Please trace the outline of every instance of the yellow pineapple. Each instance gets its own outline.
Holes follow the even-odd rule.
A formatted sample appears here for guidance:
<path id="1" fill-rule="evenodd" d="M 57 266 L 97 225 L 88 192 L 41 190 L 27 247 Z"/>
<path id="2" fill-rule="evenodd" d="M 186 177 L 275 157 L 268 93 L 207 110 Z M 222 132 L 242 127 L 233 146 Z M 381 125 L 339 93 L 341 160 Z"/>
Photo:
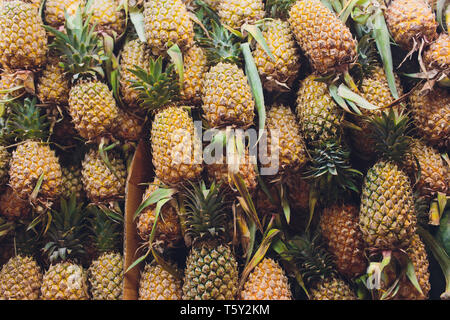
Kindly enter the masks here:
<path id="1" fill-rule="evenodd" d="M 54 56 L 50 58 L 38 80 L 37 87 L 37 95 L 41 103 L 49 103 L 63 105 L 67 105 L 70 86 L 69 80 L 64 73 L 64 71 L 59 64 L 58 58 Z"/>
<path id="2" fill-rule="evenodd" d="M 50 25 L 54 27 L 58 27 L 64 25 L 65 19 L 64 10 L 71 16 L 75 14 L 76 10 L 80 7 L 84 7 L 86 0 L 47 0 L 46 3 L 44 12 L 45 22 Z"/>
<path id="3" fill-rule="evenodd" d="M 92 13 L 91 25 L 95 25 L 96 31 L 107 33 L 111 35 L 115 34 L 116 36 L 120 36 L 124 32 L 125 26 L 125 14 L 123 9 L 119 10 L 119 0 L 95 0 L 87 10 Z"/>
<path id="4" fill-rule="evenodd" d="M 8 187 L 0 196 L 0 214 L 10 220 L 21 219 L 27 218 L 30 214 L 32 209 L 29 201 L 22 199 L 18 195 L 12 188 Z"/>
<path id="5" fill-rule="evenodd" d="M 203 80 L 204 76 L 208 69 L 206 56 L 202 48 L 194 45 L 188 50 L 184 56 L 184 81 L 183 86 L 180 93 L 182 101 L 189 102 L 195 104 L 201 103 L 201 93 Z"/>
<path id="6" fill-rule="evenodd" d="M 176 279 L 169 273 L 160 266 L 156 264 L 146 264 L 143 271 L 141 273 L 139 284 L 139 300 L 181 300 L 182 296 L 181 281 Z"/>
<path id="7" fill-rule="evenodd" d="M 424 62 L 427 67 L 432 68 L 436 68 L 442 70 L 446 70 L 450 68 L 450 36 L 446 33 L 441 33 L 438 37 L 429 47 L 424 54 Z"/>
<path id="8" fill-rule="evenodd" d="M 252 24 L 259 20 L 263 19 L 265 15 L 264 4 L 262 0 L 220 0 L 217 6 L 217 12 L 220 18 L 222 23 L 238 30 L 244 23 L 248 23 Z"/>

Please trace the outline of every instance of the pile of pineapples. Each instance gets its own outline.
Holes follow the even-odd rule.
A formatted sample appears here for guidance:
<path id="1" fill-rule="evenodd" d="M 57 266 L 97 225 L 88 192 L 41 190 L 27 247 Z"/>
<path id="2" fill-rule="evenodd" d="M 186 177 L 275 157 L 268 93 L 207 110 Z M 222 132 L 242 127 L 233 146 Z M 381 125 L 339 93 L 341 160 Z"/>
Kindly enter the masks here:
<path id="1" fill-rule="evenodd" d="M 134 268 L 141 268 L 138 295 L 141 300 L 211 299 L 286 300 L 426 299 L 432 296 L 450 299 L 449 214 L 445 206 L 450 195 L 450 94 L 448 90 L 450 65 L 450 5 L 441 0 L 348 1 L 306 0 L 0 0 L 0 274 L 0 299 L 123 299 L 124 274 Z M 123 250 L 126 182 L 137 144 L 146 145 L 153 179 L 142 183 L 142 203 L 132 215 L 140 241 L 140 256 L 130 265 L 124 265 Z M 441 268 L 445 277 L 434 291 L 430 281 L 430 271 Z M 236 134 L 256 128 L 257 142 Z M 224 151 L 211 162 L 205 150 Z M 199 135 L 198 125 L 213 136 L 210 141 Z M 274 163 L 279 168 L 274 174 L 261 174 Z M 264 156 L 253 151 L 268 146 Z"/>

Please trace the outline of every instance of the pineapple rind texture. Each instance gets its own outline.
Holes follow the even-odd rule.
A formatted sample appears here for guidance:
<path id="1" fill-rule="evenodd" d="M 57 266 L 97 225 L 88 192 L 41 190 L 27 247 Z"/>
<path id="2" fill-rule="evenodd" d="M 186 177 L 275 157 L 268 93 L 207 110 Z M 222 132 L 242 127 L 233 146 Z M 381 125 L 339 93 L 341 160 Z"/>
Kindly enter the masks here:
<path id="1" fill-rule="evenodd" d="M 121 254 L 112 252 L 106 252 L 92 262 L 88 270 L 88 278 L 90 285 L 90 292 L 94 300 L 121 300 L 123 295 L 123 258 Z"/>
<path id="2" fill-rule="evenodd" d="M 349 286 L 343 280 L 332 277 L 319 282 L 311 291 L 311 299 L 314 300 L 358 300 L 355 294 Z"/>
<path id="3" fill-rule="evenodd" d="M 425 52 L 423 58 L 425 64 L 427 68 L 435 68 L 444 70 L 450 68 L 450 36 L 446 33 L 441 33 L 438 37 L 429 47 Z"/>
<path id="4" fill-rule="evenodd" d="M 70 15 L 74 15 L 76 11 L 79 7 L 83 8 L 85 4 L 86 0 L 47 0 L 46 2 L 44 14 L 45 16 L 45 22 L 50 25 L 54 27 L 58 27 L 64 25 L 65 21 L 65 17 L 64 10 Z"/>
<path id="5" fill-rule="evenodd" d="M 67 105 L 70 88 L 70 84 L 69 79 L 65 76 L 64 71 L 58 64 L 58 60 L 56 57 L 52 57 L 48 62 L 39 79 L 37 85 L 37 95 L 41 103 L 52 103 L 62 105 Z"/>
<path id="6" fill-rule="evenodd" d="M 240 294 L 242 300 L 292 300 L 291 290 L 290 289 L 288 280 L 283 270 L 277 262 L 269 258 L 264 258 L 255 268 L 249 276 L 244 285 L 244 288 Z"/>
<path id="7" fill-rule="evenodd" d="M 183 87 L 180 93 L 181 99 L 182 101 L 189 102 L 195 104 L 200 104 L 202 100 L 201 99 L 201 94 L 203 82 L 204 77 L 208 69 L 207 62 L 206 54 L 204 53 L 203 49 L 197 46 L 192 46 L 186 53 L 184 56 L 184 80 Z"/>
<path id="8" fill-rule="evenodd" d="M 82 266 L 68 262 L 62 262 L 64 263 L 52 264 L 44 274 L 41 289 L 41 300 L 89 300 L 87 273 Z"/>
<path id="9" fill-rule="evenodd" d="M 253 23 L 264 18 L 265 14 L 264 8 L 264 4 L 262 0 L 221 0 L 217 6 L 217 12 L 222 22 L 230 27 L 239 29 L 244 23 Z"/>
<path id="10" fill-rule="evenodd" d="M 182 296 L 181 281 L 177 280 L 168 272 L 158 265 L 146 264 L 143 271 L 141 273 L 141 277 L 139 283 L 139 300 L 181 300 Z"/>

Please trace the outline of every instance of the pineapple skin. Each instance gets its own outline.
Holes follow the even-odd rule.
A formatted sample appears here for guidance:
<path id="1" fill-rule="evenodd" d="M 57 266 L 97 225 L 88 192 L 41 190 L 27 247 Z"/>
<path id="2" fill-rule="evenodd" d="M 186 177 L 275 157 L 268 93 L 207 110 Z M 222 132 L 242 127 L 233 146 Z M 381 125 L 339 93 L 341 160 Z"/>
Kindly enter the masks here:
<path id="1" fill-rule="evenodd" d="M 414 124 L 417 130 L 417 134 L 425 140 L 428 144 L 437 148 L 450 148 L 450 95 L 446 89 L 435 87 L 432 91 L 427 94 L 422 95 L 418 90 L 413 92 L 410 96 L 410 108 Z"/>
<path id="2" fill-rule="evenodd" d="M 360 228 L 363 234 L 363 238 L 369 248 L 387 249 L 404 248 L 409 245 L 412 236 L 416 230 L 416 217 L 411 185 L 409 177 L 394 163 L 381 160 L 369 169 L 365 178 L 362 190 L 360 212 Z"/>
<path id="3" fill-rule="evenodd" d="M 217 6 L 217 14 L 219 15 L 221 22 L 233 28 L 238 29 L 245 23 L 253 23 L 264 18 L 265 14 L 264 8 L 264 4 L 262 0 L 220 0 Z"/>
<path id="4" fill-rule="evenodd" d="M 183 106 L 169 106 L 159 111 L 154 118 L 151 131 L 152 159 L 156 175 L 163 183 L 170 186 L 179 184 L 187 180 L 192 180 L 198 178 L 202 171 L 200 140 L 194 135 L 194 124 L 192 119 Z"/>
<path id="5" fill-rule="evenodd" d="M 60 67 L 58 59 L 55 57 L 50 58 L 38 80 L 37 87 L 37 95 L 41 103 L 49 103 L 61 105 L 67 105 L 70 88 L 70 84 L 69 79 L 65 76 L 63 68 Z"/>
<path id="6" fill-rule="evenodd" d="M 286 180 L 286 184 L 288 188 L 288 196 L 289 202 L 294 208 L 298 208 L 302 210 L 309 210 L 309 202 L 310 184 L 306 180 L 302 178 L 301 174 L 300 172 L 292 175 L 288 176 Z"/>
<path id="7" fill-rule="evenodd" d="M 332 277 L 321 281 L 314 286 L 310 291 L 311 296 L 310 299 L 313 300 L 358 300 L 355 294 L 349 286 L 343 280 L 336 278 Z"/>
<path id="8" fill-rule="evenodd" d="M 132 115 L 124 111 L 120 110 L 119 113 L 117 124 L 113 132 L 114 137 L 115 137 L 122 141 L 137 141 L 140 139 L 142 131 L 143 121 L 135 116 Z"/>
<path id="9" fill-rule="evenodd" d="M 364 244 L 361 232 L 359 228 L 358 209 L 355 205 L 334 205 L 323 210 L 320 220 L 320 224 L 321 232 L 327 243 L 329 251 L 336 257 L 336 265 L 337 269 L 341 274 L 352 277 L 362 274 L 366 269 L 367 262 L 364 256 Z"/>
<path id="10" fill-rule="evenodd" d="M 414 42 L 420 42 L 421 39 L 431 42 L 437 38 L 437 24 L 434 13 L 429 5 L 423 0 L 395 0 L 390 3 L 385 12 L 385 17 L 387 25 L 396 43 L 406 50 L 411 50 L 414 46 Z"/>
<path id="11" fill-rule="evenodd" d="M 202 85 L 204 77 L 208 69 L 207 63 L 207 59 L 203 49 L 197 46 L 192 46 L 186 53 L 184 56 L 184 79 L 183 88 L 181 89 L 180 96 L 181 100 L 188 103 L 199 104 L 202 102 L 201 95 Z"/>
<path id="12" fill-rule="evenodd" d="M 193 24 L 189 17 L 185 4 L 180 0 L 167 1 L 163 0 L 156 0 L 154 1 L 146 1 L 144 4 L 144 23 L 147 41 L 152 51 L 153 55 L 158 56 L 166 53 L 169 48 L 169 43 L 177 44 L 180 48 L 183 53 L 194 44 L 194 33 Z"/>
<path id="13" fill-rule="evenodd" d="M 46 272 L 43 277 L 41 289 L 41 300 L 89 300 L 87 274 L 82 266 L 68 262 L 63 262 L 56 264 L 52 264 Z"/>
<path id="14" fill-rule="evenodd" d="M 42 21 L 33 5 L 22 1 L 13 0 L 15 1 L 4 1 L 0 2 L 0 24 L 3 28 L 0 28 L 0 63 L 3 67 L 13 69 L 33 69 L 41 66 L 46 63 L 48 46 L 47 45 L 47 36 L 45 30 L 42 26 Z"/>
<path id="15" fill-rule="evenodd" d="M 309 144 L 314 143 L 320 144 L 322 142 L 340 137 L 342 130 L 340 125 L 344 115 L 341 108 L 336 104 L 331 96 L 325 83 L 315 81 L 316 76 L 310 75 L 302 81 L 297 96 L 297 101 L 296 112 L 305 141 Z"/>
<path id="16" fill-rule="evenodd" d="M 269 156 L 270 157 L 272 153 L 277 154 L 279 159 L 279 171 L 284 172 L 294 172 L 296 171 L 307 162 L 306 146 L 300 133 L 300 126 L 293 112 L 289 107 L 282 105 L 273 105 L 267 113 L 266 124 L 266 128 L 268 131 L 267 147 L 270 149 Z M 272 141 L 273 138 L 272 131 L 278 136 L 278 141 Z M 272 143 L 274 143 L 274 150 L 272 150 Z"/>
<path id="17" fill-rule="evenodd" d="M 95 260 L 91 264 L 88 270 L 88 280 L 91 288 L 90 292 L 93 300 L 122 300 L 123 292 L 123 258 L 120 253 L 112 252 L 106 252 L 101 255 Z"/>
<path id="18" fill-rule="evenodd" d="M 30 256 L 25 256 L 19 255 L 10 259 L 3 266 L 0 272 L 0 300 L 38 300 L 40 295 L 40 289 L 43 276 L 42 272 L 35 259 Z"/>
<path id="19" fill-rule="evenodd" d="M 298 75 L 300 67 L 300 53 L 288 22 L 276 19 L 266 23 L 265 28 L 262 33 L 267 44 L 275 59 L 275 61 L 270 58 L 261 46 L 257 43 L 253 53 L 256 66 L 261 77 L 265 88 L 270 91 L 286 91 L 290 90 L 282 85 L 290 87 Z"/>
<path id="20" fill-rule="evenodd" d="M 135 108 L 139 106 L 139 93 L 131 85 L 132 80 L 136 81 L 139 79 L 127 69 L 133 69 L 137 66 L 147 71 L 149 70 L 149 63 L 151 56 L 151 52 L 149 47 L 138 39 L 127 42 L 123 47 L 120 58 L 120 80 L 119 78 L 121 96 L 128 108 Z"/>
<path id="21" fill-rule="evenodd" d="M 14 152 L 10 163 L 9 176 L 9 184 L 17 193 L 23 199 L 28 199 L 31 195 L 36 184 L 42 174 L 44 174 L 44 178 L 40 188 L 38 196 L 47 199 L 56 199 L 62 194 L 62 171 L 58 159 L 55 155 L 55 151 L 51 150 L 49 146 L 39 142 L 31 140 L 27 140 L 26 142 L 18 146 Z"/>
<path id="22" fill-rule="evenodd" d="M 424 56 L 424 62 L 427 67 L 432 68 L 436 68 L 440 70 L 444 70 L 450 68 L 450 36 L 446 33 L 441 33 L 436 40 L 429 46 L 428 50 L 425 51 Z"/>
<path id="23" fill-rule="evenodd" d="M 63 191 L 62 195 L 65 199 L 69 199 L 74 193 L 79 201 L 82 201 L 85 197 L 84 189 L 83 188 L 81 168 L 80 166 L 72 165 L 68 167 L 62 167 Z"/>
<path id="24" fill-rule="evenodd" d="M 46 23 L 54 27 L 58 27 L 64 25 L 65 19 L 64 10 L 66 10 L 69 15 L 74 15 L 78 7 L 84 8 L 86 1 L 84 0 L 47 0 L 45 7 L 44 16 Z"/>
<path id="25" fill-rule="evenodd" d="M 284 271 L 277 262 L 269 258 L 264 258 L 255 268 L 249 276 L 244 285 L 244 287 L 240 294 L 242 300 L 292 300 L 292 295 L 288 281 Z"/>
<path id="26" fill-rule="evenodd" d="M 192 248 L 186 262 L 185 274 L 183 286 L 183 300 L 235 300 L 238 293 L 238 274 L 237 263 L 229 246 L 221 244 L 217 246 L 205 243 Z"/>
<path id="27" fill-rule="evenodd" d="M 146 264 L 143 271 L 141 273 L 141 277 L 139 283 L 139 300 L 181 300 L 182 296 L 181 281 L 175 279 L 173 276 L 158 265 Z"/>
<path id="28" fill-rule="evenodd" d="M 123 10 L 117 10 L 119 5 L 119 1 L 115 0 L 97 0 L 92 3 L 90 8 L 92 11 L 92 17 L 90 21 L 92 25 L 96 24 L 96 30 L 100 32 L 105 32 L 111 35 L 115 34 L 119 36 L 124 32 L 125 26 L 125 16 Z"/>
<path id="29" fill-rule="evenodd" d="M 222 127 L 226 125 L 234 125 L 243 128 L 247 128 L 253 124 L 254 112 L 255 104 L 247 78 L 242 70 L 237 65 L 228 63 L 220 63 L 210 68 L 204 79 L 202 96 L 204 117 L 210 127 Z"/>
<path id="30" fill-rule="evenodd" d="M 116 200 L 124 196 L 125 192 L 125 185 L 127 174 L 124 162 L 121 158 L 109 155 L 109 160 L 113 169 L 115 170 L 116 175 L 110 171 L 110 170 L 102 160 L 97 150 L 91 150 L 86 154 L 82 164 L 82 182 L 87 196 L 91 201 L 100 203 L 102 202 Z"/>
<path id="31" fill-rule="evenodd" d="M 8 172 L 9 164 L 11 157 L 11 155 L 8 151 L 5 146 L 0 146 L 0 190 L 1 190 L 8 180 Z"/>
<path id="32" fill-rule="evenodd" d="M 0 195 L 0 214 L 9 220 L 13 220 L 26 218 L 30 215 L 31 211 L 31 206 L 29 202 L 20 198 L 16 192 L 12 188 L 8 187 L 5 192 Z"/>
<path id="33" fill-rule="evenodd" d="M 69 95 L 69 112 L 72 118 L 74 125 L 80 136 L 88 140 L 92 140 L 111 132 L 115 124 L 119 114 L 119 109 L 114 98 L 112 93 L 106 84 L 98 81 L 82 81 L 71 88 Z"/>
<path id="34" fill-rule="evenodd" d="M 339 70 L 347 66 L 356 60 L 357 55 L 356 48 L 356 42 L 347 26 L 346 26 L 326 7 L 318 0 L 311 0 L 307 1 L 299 0 L 290 8 L 288 20 L 297 41 L 303 51 L 308 58 L 314 70 L 322 74 Z"/>
<path id="35" fill-rule="evenodd" d="M 25 85 L 24 80 L 20 75 L 19 73 L 14 73 L 4 72 L 0 74 L 0 90 L 10 90 L 8 93 L 4 93 L 0 94 L 0 98 L 2 99 L 6 99 L 9 97 L 8 96 L 16 98 L 22 95 L 26 94 L 26 90 L 23 88 L 15 90 L 11 90 L 12 89 L 15 87 L 17 87 Z"/>

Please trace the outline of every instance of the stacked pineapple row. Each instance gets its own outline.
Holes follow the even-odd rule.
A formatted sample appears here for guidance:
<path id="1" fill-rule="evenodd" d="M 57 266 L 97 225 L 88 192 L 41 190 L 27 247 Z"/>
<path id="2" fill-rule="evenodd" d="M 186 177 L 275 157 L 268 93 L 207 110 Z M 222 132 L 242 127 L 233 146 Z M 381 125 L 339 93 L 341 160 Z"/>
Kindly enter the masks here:
<path id="1" fill-rule="evenodd" d="M 386 26 L 398 46 L 392 52 L 409 58 L 400 63 L 407 74 L 421 74 L 417 79 L 390 73 L 384 52 L 364 24 L 353 16 L 343 21 L 347 1 L 337 1 L 342 7 L 317 0 L 215 1 L 149 0 L 132 3 L 116 0 L 49 0 L 45 1 L 0 0 L 0 116 L 0 209 L 5 259 L 0 276 L 0 299 L 122 299 L 123 274 L 136 266 L 142 267 L 138 299 L 351 299 L 364 298 L 427 299 L 430 290 L 428 253 L 417 231 L 424 227 L 418 202 L 424 202 L 427 210 L 450 195 L 448 157 L 443 156 L 450 146 L 450 97 L 447 87 L 450 62 L 448 25 L 438 24 L 436 5 L 423 0 L 366 1 L 364 10 L 383 12 Z M 141 205 L 133 216 L 145 255 L 124 270 L 121 246 L 125 190 L 129 162 L 140 139 L 149 142 L 154 180 L 146 182 Z M 251 144 L 227 133 L 251 128 L 267 129 L 257 144 L 268 143 L 266 161 L 254 161 Z M 197 134 L 196 121 L 201 121 L 203 130 L 213 130 L 216 150 L 232 150 L 212 163 L 203 158 L 207 146 Z M 383 275 L 375 289 L 366 284 L 374 269 Z M 400 262 L 377 270 L 379 256 Z M 259 173 L 275 162 L 279 171 L 266 176 Z M 362 283 L 365 290 L 355 290 Z"/>

